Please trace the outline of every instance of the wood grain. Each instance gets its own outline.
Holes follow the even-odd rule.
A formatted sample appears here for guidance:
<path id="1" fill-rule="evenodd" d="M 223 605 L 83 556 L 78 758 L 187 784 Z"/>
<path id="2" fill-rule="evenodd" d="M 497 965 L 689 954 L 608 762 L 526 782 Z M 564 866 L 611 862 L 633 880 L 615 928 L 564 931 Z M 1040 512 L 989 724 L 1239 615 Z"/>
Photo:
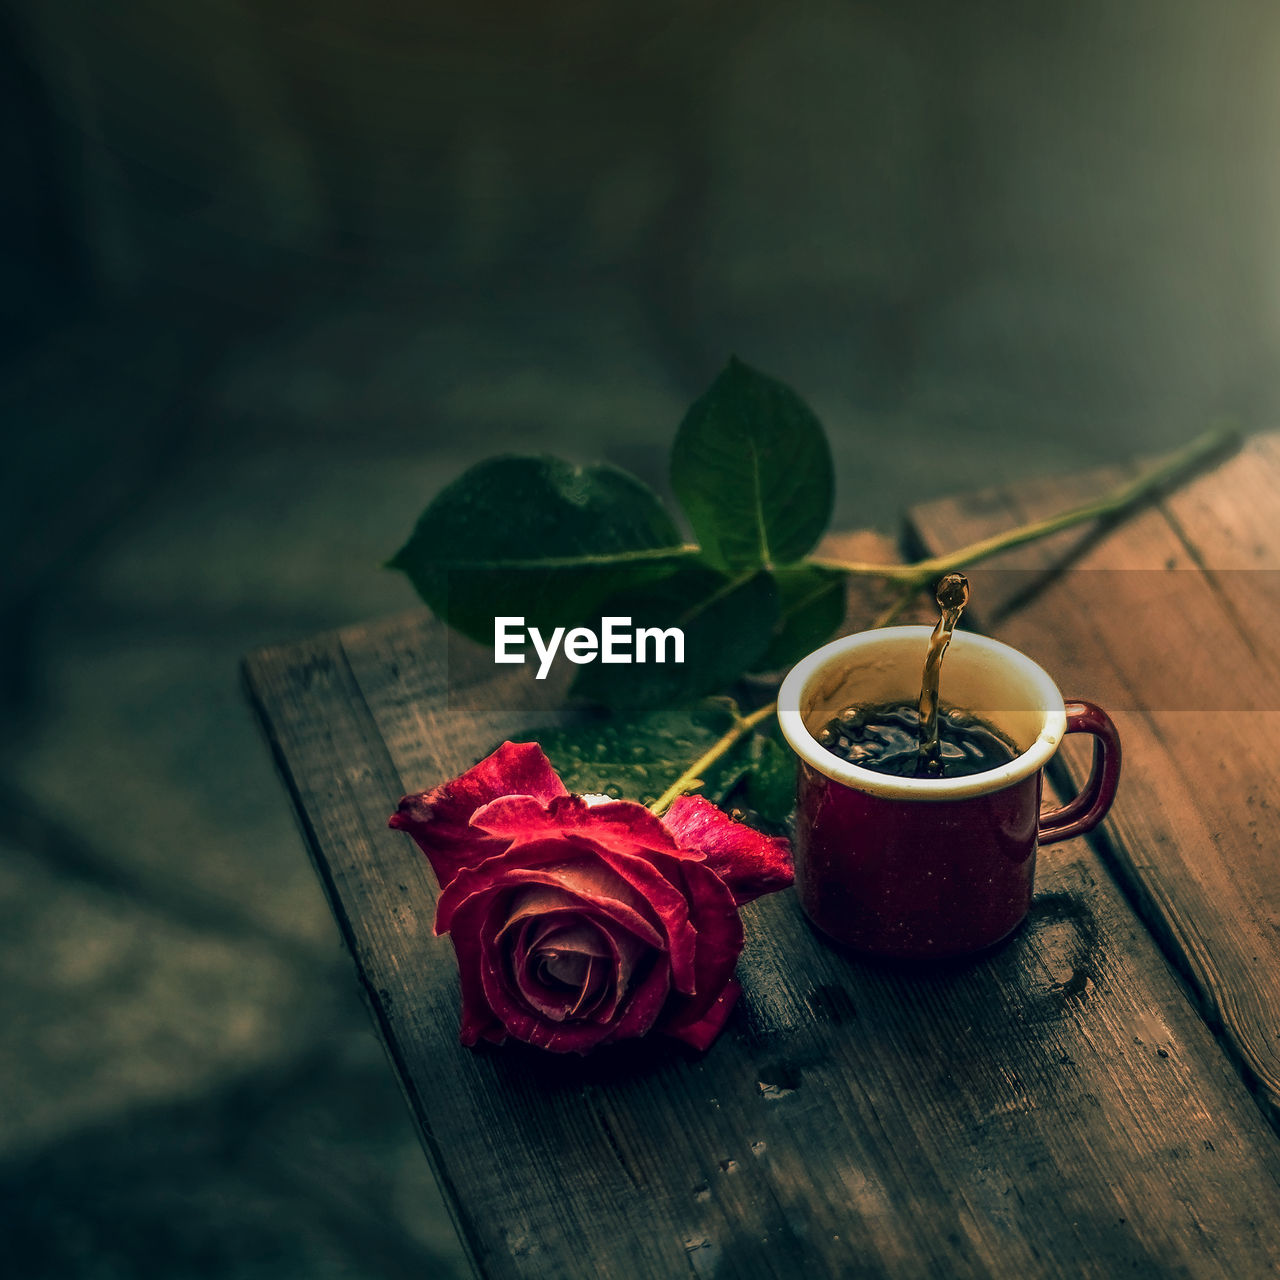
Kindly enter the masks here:
<path id="1" fill-rule="evenodd" d="M 1002 950 L 968 963 L 921 970 L 875 965 L 839 954 L 815 939 L 789 890 L 747 907 L 742 999 L 726 1031 L 706 1055 L 647 1041 L 568 1061 L 517 1046 L 471 1051 L 457 1045 L 457 979 L 450 943 L 430 932 L 435 888 L 423 858 L 385 823 L 400 794 L 451 777 L 509 733 L 548 717 L 520 680 L 486 683 L 482 662 L 421 614 L 253 655 L 247 679 L 370 1005 L 478 1272 L 491 1277 L 651 1277 L 1264 1275 L 1280 1266 L 1280 1145 L 1109 874 L 1084 841 L 1045 857 L 1029 924 Z M 875 601 L 858 598 L 854 623 L 865 626 Z"/>
<path id="2" fill-rule="evenodd" d="M 1103 535 L 1075 533 L 1056 545 L 1029 545 L 974 575 L 974 601 L 996 619 L 995 633 L 1045 664 L 1068 695 L 1088 697 L 1107 705 L 1120 727 L 1127 757 L 1120 798 L 1104 829 L 1106 855 L 1149 925 L 1190 980 L 1201 1004 L 1273 1122 L 1280 1123 L 1280 774 L 1280 447 L 1274 435 L 1253 438 L 1237 456 Z M 1057 510 L 1115 478 L 1099 476 L 1059 480 L 930 505 L 911 513 L 915 535 L 930 549 L 958 545 L 1002 526 Z M 1082 757 L 1072 753 L 1067 766 L 1078 783 Z M 1026 600 L 1025 607 L 1006 613 L 1010 599 Z"/>

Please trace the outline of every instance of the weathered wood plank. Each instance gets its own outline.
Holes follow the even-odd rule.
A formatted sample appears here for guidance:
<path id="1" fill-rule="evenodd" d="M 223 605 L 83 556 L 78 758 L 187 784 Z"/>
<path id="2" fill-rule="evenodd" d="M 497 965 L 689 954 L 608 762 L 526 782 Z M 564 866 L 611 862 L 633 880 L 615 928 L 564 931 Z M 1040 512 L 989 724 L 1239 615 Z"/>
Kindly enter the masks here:
<path id="1" fill-rule="evenodd" d="M 475 1052 L 458 1047 L 456 972 L 448 941 L 430 936 L 435 885 L 409 841 L 383 826 L 400 793 L 450 777 L 521 724 L 546 722 L 546 708 L 526 711 L 519 682 L 491 689 L 458 672 L 470 661 L 434 624 L 419 615 L 252 657 L 247 677 L 378 1023 L 477 1267 L 485 1276 L 927 1276 L 1178 1274 L 1262 1275 L 1280 1266 L 1280 1147 L 1104 868 L 1083 841 L 1045 858 L 1032 920 L 1007 947 L 969 964 L 916 971 L 857 962 L 822 945 L 805 925 L 791 892 L 747 908 L 748 945 L 739 969 L 745 995 L 723 1037 L 702 1057 L 665 1044 L 640 1044 L 571 1062 L 517 1047 Z"/>
<path id="2" fill-rule="evenodd" d="M 1109 707 L 1120 727 L 1127 755 L 1121 796 L 1105 828 L 1108 855 L 1144 916 L 1183 970 L 1273 1122 L 1280 1123 L 1280 812 L 1276 745 L 1280 740 L 1280 572 L 1280 447 L 1273 436 L 1254 438 L 1237 456 L 1090 544 L 1066 573 L 1058 572 L 1024 608 L 999 619 L 994 632 L 1044 663 L 1069 696 L 1091 697 Z M 1068 505 L 1104 478 L 1041 483 L 983 497 L 938 503 L 913 512 L 914 529 L 926 547 L 941 549 Z M 1062 548 L 1029 546 L 975 575 L 975 601 L 981 610 L 985 587 L 1000 601 L 1029 586 L 1040 566 L 1060 564 Z M 1081 756 L 1070 755 L 1074 775 L 1081 776 Z"/>

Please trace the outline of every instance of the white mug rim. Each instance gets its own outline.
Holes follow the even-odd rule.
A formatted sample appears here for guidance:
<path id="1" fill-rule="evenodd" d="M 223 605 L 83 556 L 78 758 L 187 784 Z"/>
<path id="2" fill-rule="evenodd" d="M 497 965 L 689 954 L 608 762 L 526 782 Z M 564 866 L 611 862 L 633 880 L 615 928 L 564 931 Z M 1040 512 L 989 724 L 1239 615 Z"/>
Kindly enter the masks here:
<path id="1" fill-rule="evenodd" d="M 910 643 L 922 661 L 932 629 L 927 624 L 881 628 L 855 633 L 826 644 L 797 663 L 783 681 L 778 694 L 778 722 L 787 743 L 806 764 L 832 780 L 859 791 L 891 799 L 938 801 L 961 799 L 995 792 L 1017 783 L 1042 769 L 1054 755 L 1067 731 L 1064 698 L 1050 675 L 1025 654 L 999 641 L 971 632 L 956 632 L 951 641 L 951 652 L 982 652 L 1018 670 L 1038 694 L 1037 708 L 1042 714 L 1041 728 L 1031 747 L 997 769 L 955 778 L 905 778 L 879 773 L 840 759 L 821 745 L 805 726 L 801 712 L 803 696 L 813 679 L 851 655 L 870 647 Z"/>

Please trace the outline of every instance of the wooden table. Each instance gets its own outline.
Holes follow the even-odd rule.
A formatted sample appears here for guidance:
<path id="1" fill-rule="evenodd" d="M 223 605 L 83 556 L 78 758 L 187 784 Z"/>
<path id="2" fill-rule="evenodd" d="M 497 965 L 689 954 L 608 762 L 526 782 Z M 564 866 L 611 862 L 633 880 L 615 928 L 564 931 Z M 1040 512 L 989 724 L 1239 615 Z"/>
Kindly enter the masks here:
<path id="1" fill-rule="evenodd" d="M 557 1058 L 521 1047 L 472 1051 L 458 1047 L 458 982 L 449 940 L 432 937 L 435 885 L 424 858 L 385 822 L 400 795 L 455 775 L 502 739 L 548 721 L 523 684 L 495 671 L 421 612 L 252 655 L 246 676 L 373 1014 L 477 1271 L 491 1277 L 1259 1276 L 1280 1270 L 1280 630 L 1280 437 L 1266 436 L 1167 498 L 1108 529 L 1078 530 L 1010 554 L 971 574 L 980 624 L 1045 664 L 1068 696 L 1088 696 L 1113 711 L 1127 750 L 1121 795 L 1100 836 L 1043 852 L 1030 922 L 1003 948 L 977 961 L 925 972 L 859 962 L 825 947 L 806 926 L 790 890 L 747 907 L 741 1002 L 724 1034 L 705 1056 L 648 1042 L 585 1060 Z M 939 551 L 1069 504 L 1117 480 L 1123 469 L 929 505 L 910 515 L 916 549 Z M 850 622 L 865 626 L 870 603 L 858 595 Z M 845 540 L 866 556 L 869 537 Z"/>

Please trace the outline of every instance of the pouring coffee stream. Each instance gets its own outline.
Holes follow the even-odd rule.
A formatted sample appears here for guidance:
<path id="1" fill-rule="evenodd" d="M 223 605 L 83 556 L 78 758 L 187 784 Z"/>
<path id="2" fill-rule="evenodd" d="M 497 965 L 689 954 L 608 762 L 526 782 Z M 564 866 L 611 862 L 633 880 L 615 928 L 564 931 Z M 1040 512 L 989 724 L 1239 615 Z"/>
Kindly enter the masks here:
<path id="1" fill-rule="evenodd" d="M 959 707 L 941 707 L 940 680 L 943 658 L 970 593 L 965 575 L 953 571 L 942 578 L 935 590 L 941 616 L 929 639 L 918 697 L 888 702 L 852 703 L 820 729 L 816 736 L 820 745 L 848 762 L 876 772 L 923 779 L 952 779 L 1001 767 L 1018 754 L 1018 747 L 995 726 L 979 718 L 973 711 Z"/>
<path id="2" fill-rule="evenodd" d="M 937 585 L 935 597 L 940 609 L 940 618 L 933 631 L 924 665 L 918 706 L 919 722 L 919 752 L 916 775 L 927 777 L 941 775 L 941 752 L 939 736 L 939 693 L 942 662 L 956 625 L 969 599 L 969 585 L 965 575 L 957 572 L 945 575 Z"/>

